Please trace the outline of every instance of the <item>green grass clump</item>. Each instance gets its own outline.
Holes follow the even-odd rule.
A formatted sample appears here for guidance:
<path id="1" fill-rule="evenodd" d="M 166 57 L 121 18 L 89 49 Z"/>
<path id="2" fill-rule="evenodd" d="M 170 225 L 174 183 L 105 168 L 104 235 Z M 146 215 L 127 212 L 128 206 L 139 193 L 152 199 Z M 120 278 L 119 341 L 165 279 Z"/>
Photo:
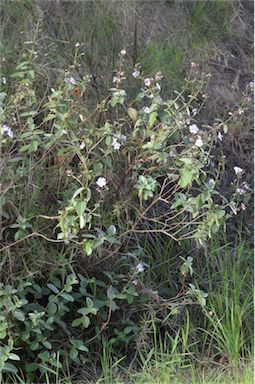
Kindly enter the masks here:
<path id="1" fill-rule="evenodd" d="M 193 1 L 188 1 L 186 4 L 190 21 L 195 33 L 195 39 L 204 41 L 202 42 L 211 41 L 224 40 L 227 36 L 230 31 L 230 26 L 229 19 L 233 10 L 232 4 L 230 2 L 222 0 L 197 0 Z"/>

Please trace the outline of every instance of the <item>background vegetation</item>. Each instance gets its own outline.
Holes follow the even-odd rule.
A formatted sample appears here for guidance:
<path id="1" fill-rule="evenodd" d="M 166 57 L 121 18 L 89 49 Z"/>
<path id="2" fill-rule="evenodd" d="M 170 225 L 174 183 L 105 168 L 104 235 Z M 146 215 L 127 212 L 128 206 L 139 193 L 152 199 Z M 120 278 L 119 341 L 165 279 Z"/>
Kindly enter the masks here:
<path id="1" fill-rule="evenodd" d="M 1 0 L 1 107 L 4 116 L 1 120 L 2 133 L 6 134 L 1 149 L 1 255 L 0 328 L 1 348 L 0 357 L 1 379 L 3 383 L 252 383 L 253 336 L 252 277 L 253 266 L 251 188 L 253 175 L 253 1 L 197 1 L 168 0 L 156 1 L 123 0 L 113 1 L 67 1 Z M 107 136 L 105 121 L 127 121 L 124 114 L 104 111 L 114 75 L 119 67 L 120 52 L 126 50 L 124 69 L 128 79 L 125 83 L 129 107 L 135 107 L 134 100 L 140 87 L 131 79 L 134 66 L 140 63 L 142 72 L 152 79 L 160 70 L 165 78 L 160 82 L 162 99 L 170 101 L 183 92 L 184 97 L 195 95 L 184 107 L 200 109 L 195 124 L 214 126 L 215 122 L 227 121 L 228 131 L 215 147 L 214 156 L 226 155 L 219 178 L 219 190 L 228 200 L 232 199 L 231 183 L 235 182 L 233 167 L 238 166 L 245 171 L 240 182 L 249 186 L 238 202 L 239 211 L 210 239 L 200 245 L 191 238 L 176 242 L 171 237 L 147 231 L 132 234 L 119 246 L 111 216 L 113 201 L 105 205 L 100 218 L 92 217 L 98 227 L 97 238 L 88 238 L 83 249 L 56 237 L 58 219 L 48 221 L 38 215 L 51 217 L 64 212 L 77 188 L 78 162 L 73 152 L 83 138 L 88 147 L 95 137 Z M 66 139 L 57 135 L 42 142 L 41 135 L 51 133 L 51 116 L 59 106 L 60 125 L 74 127 L 71 138 Z M 120 203 L 115 218 L 120 227 L 126 225 L 126 217 L 132 216 L 141 202 L 132 198 L 132 208 L 128 215 Z M 122 173 L 123 158 L 119 158 L 115 169 L 111 163 L 103 165 L 113 173 L 112 183 L 118 191 L 117 177 Z M 144 186 L 141 180 L 136 188 L 142 197 L 156 189 L 149 183 Z M 17 139 L 12 145 L 10 131 L 3 132 L 3 126 L 8 123 Z M 92 178 L 101 176 L 101 165 L 92 166 Z M 71 117 L 60 119 L 71 99 Z M 97 163 L 104 155 L 94 152 L 89 164 Z M 88 133 L 79 134 L 80 124 L 90 128 Z M 88 199 L 80 191 L 74 199 Z M 80 121 L 80 112 L 91 121 Z M 156 179 L 160 184 L 163 173 L 158 173 Z M 76 84 L 64 82 L 74 77 Z M 92 190 L 92 202 L 98 192 Z"/>

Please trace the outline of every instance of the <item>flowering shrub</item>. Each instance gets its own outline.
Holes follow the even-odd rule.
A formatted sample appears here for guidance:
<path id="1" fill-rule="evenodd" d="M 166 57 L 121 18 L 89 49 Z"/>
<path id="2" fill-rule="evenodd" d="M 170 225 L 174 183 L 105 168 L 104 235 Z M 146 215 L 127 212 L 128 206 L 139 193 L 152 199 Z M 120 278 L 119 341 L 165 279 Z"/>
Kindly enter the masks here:
<path id="1" fill-rule="evenodd" d="M 50 89 L 46 99 L 40 100 L 35 86 L 36 78 L 36 53 L 31 49 L 29 59 L 18 65 L 7 93 L 1 92 L 2 117 L 1 138 L 2 151 L 5 158 L 5 181 L 15 179 L 8 186 L 1 197 L 7 227 L 18 228 L 15 239 L 20 240 L 32 231 L 39 234 L 44 220 L 53 220 L 55 229 L 50 235 L 50 239 L 67 243 L 73 242 L 89 256 L 93 253 L 102 254 L 102 248 L 121 247 L 127 236 L 148 231 L 160 232 L 178 241 L 193 238 L 201 245 L 217 231 L 232 211 L 238 210 L 235 201 L 228 202 L 218 191 L 222 169 L 222 157 L 214 158 L 214 148 L 218 145 L 227 129 L 225 122 L 219 120 L 212 124 L 201 125 L 196 119 L 202 106 L 197 102 L 200 89 L 193 95 L 177 94 L 175 99 L 165 100 L 160 96 L 162 76 L 160 72 L 151 77 L 144 77 L 140 66 L 136 65 L 131 75 L 138 84 L 140 91 L 134 100 L 130 100 L 125 89 L 126 76 L 124 72 L 125 50 L 121 50 L 119 67 L 113 78 L 114 88 L 110 89 L 109 96 L 92 110 L 87 111 L 86 100 L 90 77 L 78 75 L 78 54 L 80 47 L 75 45 L 75 62 L 66 72 L 60 75 L 55 87 Z M 17 223 L 8 224 L 9 212 L 5 210 L 5 204 L 24 182 L 26 177 L 33 177 L 41 162 L 47 165 L 49 173 L 54 172 L 59 182 L 55 195 L 59 205 L 50 217 L 38 207 L 27 219 L 22 211 L 17 217 Z M 235 171 L 239 181 L 243 173 L 236 166 Z M 21 215 L 25 223 L 20 229 L 19 222 Z M 243 185 L 237 187 L 236 194 L 244 190 Z"/>

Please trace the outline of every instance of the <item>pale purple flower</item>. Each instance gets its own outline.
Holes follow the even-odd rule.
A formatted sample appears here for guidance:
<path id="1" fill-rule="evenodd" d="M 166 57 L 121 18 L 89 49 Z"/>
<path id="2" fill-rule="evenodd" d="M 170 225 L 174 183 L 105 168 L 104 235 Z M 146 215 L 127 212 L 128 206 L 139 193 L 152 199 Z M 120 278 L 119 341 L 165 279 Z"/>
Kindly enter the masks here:
<path id="1" fill-rule="evenodd" d="M 134 78 L 138 78 L 140 75 L 140 71 L 136 69 L 135 68 L 132 74 L 132 75 Z"/>
<path id="2" fill-rule="evenodd" d="M 79 146 L 80 149 L 84 149 L 85 147 L 85 142 L 81 142 Z"/>
<path id="3" fill-rule="evenodd" d="M 151 110 L 149 107 L 144 107 L 144 113 L 148 114 L 152 111 Z"/>
<path id="4" fill-rule="evenodd" d="M 75 81 L 74 77 L 71 76 L 69 79 L 69 83 L 73 84 L 71 85 L 76 85 L 76 79 Z"/>
<path id="5" fill-rule="evenodd" d="M 136 269 L 137 273 L 141 273 L 145 271 L 145 267 L 143 263 L 138 263 L 136 267 Z"/>
<path id="6" fill-rule="evenodd" d="M 193 124 L 189 126 L 189 129 L 190 133 L 195 134 L 197 134 L 199 131 L 199 129 L 197 125 L 195 124 Z"/>
<path id="7" fill-rule="evenodd" d="M 124 144 L 127 140 L 127 136 L 122 134 L 121 133 L 120 138 L 121 144 Z"/>
<path id="8" fill-rule="evenodd" d="M 146 87 L 149 87 L 151 84 L 151 80 L 149 78 L 145 78 L 144 83 Z"/>

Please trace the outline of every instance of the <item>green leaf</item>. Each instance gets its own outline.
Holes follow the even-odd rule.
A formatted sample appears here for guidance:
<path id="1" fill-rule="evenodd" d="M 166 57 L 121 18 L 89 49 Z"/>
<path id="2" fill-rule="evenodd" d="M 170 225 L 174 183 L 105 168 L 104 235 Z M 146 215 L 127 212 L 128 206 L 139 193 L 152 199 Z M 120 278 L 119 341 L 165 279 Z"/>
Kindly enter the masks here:
<path id="1" fill-rule="evenodd" d="M 130 106 L 127 110 L 127 112 L 129 116 L 133 122 L 136 122 L 137 120 L 138 115 L 137 110 L 131 107 Z"/>
<path id="2" fill-rule="evenodd" d="M 60 296 L 64 298 L 66 300 L 72 302 L 74 302 L 74 297 L 69 294 L 64 292 L 65 293 L 61 293 Z"/>
<path id="3" fill-rule="evenodd" d="M 87 240 L 85 244 L 85 245 L 84 249 L 88 257 L 89 256 L 92 254 L 93 250 L 93 242 L 91 240 Z"/>
<path id="4" fill-rule="evenodd" d="M 51 114 L 47 115 L 44 119 L 43 122 L 45 122 L 53 120 L 56 116 L 55 114 Z"/>
<path id="5" fill-rule="evenodd" d="M 79 345 L 77 348 L 82 351 L 87 352 L 89 351 L 87 347 L 84 345 Z"/>
<path id="6" fill-rule="evenodd" d="M 33 116 L 37 114 L 37 111 L 30 111 L 28 112 L 24 112 L 20 114 L 20 117 L 24 117 Z"/>
<path id="7" fill-rule="evenodd" d="M 36 371 L 38 368 L 38 364 L 34 363 L 31 363 L 27 365 L 26 364 L 25 369 L 27 373 Z"/>
<path id="8" fill-rule="evenodd" d="M 76 327 L 80 325 L 82 322 L 82 317 L 78 318 L 74 320 L 73 319 L 72 326 L 72 327 Z"/>
<path id="9" fill-rule="evenodd" d="M 86 188 L 82 187 L 77 190 L 76 191 L 73 196 L 72 199 L 73 200 Z"/>
<path id="10" fill-rule="evenodd" d="M 20 358 L 17 354 L 11 353 L 9 353 L 8 358 L 8 359 L 13 360 L 19 361 L 20 359 Z"/>
<path id="11" fill-rule="evenodd" d="M 56 313 L 57 311 L 57 305 L 55 303 L 51 302 L 50 302 L 48 304 L 48 311 L 50 315 L 52 315 Z"/>
<path id="12" fill-rule="evenodd" d="M 47 286 L 47 287 L 55 293 L 57 293 L 55 294 L 59 293 L 59 289 L 54 285 L 52 283 L 48 283 Z"/>
<path id="13" fill-rule="evenodd" d="M 18 371 L 18 369 L 12 364 L 7 362 L 6 361 L 2 370 L 4 372 L 8 372 L 17 373 Z"/>
<path id="14" fill-rule="evenodd" d="M 193 169 L 187 168 L 183 168 L 181 171 L 181 175 L 178 183 L 181 188 L 185 188 L 188 185 L 193 181 L 194 175 L 195 173 Z"/>
<path id="15" fill-rule="evenodd" d="M 85 316 L 83 316 L 82 319 L 82 323 L 84 327 L 85 328 L 86 328 L 90 325 L 90 321 L 89 317 Z"/>
<path id="16" fill-rule="evenodd" d="M 90 297 L 86 297 L 86 301 L 87 307 L 93 307 L 94 305 L 92 299 Z"/>
<path id="17" fill-rule="evenodd" d="M 32 342 L 30 345 L 30 349 L 33 351 L 38 349 L 39 347 L 39 343 L 36 341 Z"/>
<path id="18" fill-rule="evenodd" d="M 71 348 L 70 353 L 70 357 L 73 361 L 74 360 L 77 358 L 78 354 L 78 350 L 74 348 Z"/>
<path id="19" fill-rule="evenodd" d="M 84 201 L 78 201 L 76 204 L 76 211 L 79 217 L 82 216 L 85 211 L 86 207 L 86 202 Z"/>
<path id="20" fill-rule="evenodd" d="M 14 317 L 20 321 L 23 321 L 21 322 L 25 321 L 25 316 L 23 312 L 19 310 L 16 310 L 14 313 Z"/>
<path id="21" fill-rule="evenodd" d="M 150 113 L 148 122 L 147 126 L 150 130 L 152 128 L 157 119 L 158 114 L 156 113 L 158 112 L 154 112 Z"/>
<path id="22" fill-rule="evenodd" d="M 79 313 L 83 315 L 84 316 L 85 316 L 90 313 L 90 310 L 86 307 L 82 307 L 84 308 L 80 308 L 80 309 L 76 311 Z M 92 304 L 93 306 L 93 301 Z"/>
<path id="23" fill-rule="evenodd" d="M 116 227 L 114 225 L 110 225 L 108 229 L 108 231 L 107 231 L 110 236 L 114 236 L 116 233 Z"/>
<path id="24" fill-rule="evenodd" d="M 46 340 L 41 343 L 43 344 L 45 348 L 50 349 L 52 349 L 52 346 L 50 342 Z"/>

